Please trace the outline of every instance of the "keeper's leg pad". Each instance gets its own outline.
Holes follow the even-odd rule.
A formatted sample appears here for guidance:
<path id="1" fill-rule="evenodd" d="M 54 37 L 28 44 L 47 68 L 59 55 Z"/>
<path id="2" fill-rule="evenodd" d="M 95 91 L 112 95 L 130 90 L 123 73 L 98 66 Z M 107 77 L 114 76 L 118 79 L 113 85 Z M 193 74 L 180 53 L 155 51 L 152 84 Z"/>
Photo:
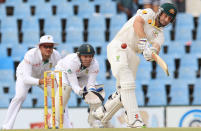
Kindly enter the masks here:
<path id="1" fill-rule="evenodd" d="M 107 101 L 104 106 L 99 107 L 98 109 L 93 112 L 93 115 L 100 120 L 101 120 L 101 121 L 103 124 L 109 122 L 109 121 L 112 117 L 122 106 L 120 94 L 117 92 L 114 93 L 110 96 L 109 97 Z"/>
<path id="2" fill-rule="evenodd" d="M 63 104 L 63 109 L 65 109 L 67 103 L 70 97 L 70 96 L 72 89 L 69 85 L 63 84 L 62 90 Z M 56 123 L 59 123 L 59 90 L 58 88 L 55 96 L 55 117 Z M 65 124 L 65 121 L 64 122 Z"/>

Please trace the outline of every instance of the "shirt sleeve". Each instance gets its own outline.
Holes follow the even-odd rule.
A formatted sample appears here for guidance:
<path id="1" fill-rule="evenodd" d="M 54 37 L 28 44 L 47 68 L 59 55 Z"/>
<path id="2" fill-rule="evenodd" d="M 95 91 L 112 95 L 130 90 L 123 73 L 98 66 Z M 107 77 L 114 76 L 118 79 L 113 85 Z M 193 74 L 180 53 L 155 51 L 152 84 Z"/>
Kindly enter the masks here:
<path id="1" fill-rule="evenodd" d="M 54 62 L 55 60 L 54 67 L 55 67 L 60 59 L 61 59 L 61 56 L 59 52 L 55 50 L 54 51 Z"/>
<path id="2" fill-rule="evenodd" d="M 148 9 L 139 9 L 137 12 L 137 16 L 141 16 L 144 20 L 146 22 L 148 22 L 149 19 L 153 19 L 155 15 L 155 14 L 152 9 L 146 8 Z"/>
<path id="3" fill-rule="evenodd" d="M 95 59 L 95 61 L 92 67 L 90 67 L 89 74 L 89 76 L 87 86 L 87 87 L 91 88 L 89 87 L 95 87 L 96 82 L 96 78 L 98 74 L 99 70 L 99 65 L 97 61 Z"/>
<path id="4" fill-rule="evenodd" d="M 31 76 L 32 72 L 32 63 L 33 65 L 32 61 L 33 63 L 33 58 L 30 56 L 26 54 L 23 61 L 24 61 L 24 65 L 23 68 L 24 66 L 23 73 L 22 77 L 25 84 L 34 85 L 39 85 L 39 79 L 35 78 Z"/>
<path id="5" fill-rule="evenodd" d="M 79 95 L 79 93 L 81 89 L 79 85 L 78 78 L 77 80 L 76 70 L 75 66 L 68 65 L 65 71 L 66 74 L 70 84 L 74 92 Z"/>

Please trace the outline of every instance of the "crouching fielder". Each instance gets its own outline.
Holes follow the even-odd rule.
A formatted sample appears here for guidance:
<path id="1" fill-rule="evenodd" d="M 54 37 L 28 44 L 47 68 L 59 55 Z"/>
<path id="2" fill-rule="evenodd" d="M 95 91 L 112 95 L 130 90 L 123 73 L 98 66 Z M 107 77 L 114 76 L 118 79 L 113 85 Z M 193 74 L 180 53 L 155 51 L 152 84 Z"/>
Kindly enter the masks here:
<path id="1" fill-rule="evenodd" d="M 63 106 L 64 108 L 67 104 L 72 90 L 78 95 L 82 97 L 84 96 L 88 98 L 90 98 L 86 94 L 87 90 L 92 90 L 90 89 L 96 90 L 96 85 L 95 87 L 96 81 L 96 77 L 99 71 L 99 65 L 97 61 L 94 57 L 95 52 L 93 47 L 89 44 L 83 44 L 78 48 L 78 52 L 77 53 L 73 53 L 68 55 L 59 61 L 57 65 L 55 70 L 62 71 L 62 84 L 63 102 Z M 91 111 L 92 111 L 102 104 L 100 100 L 94 101 L 95 100 L 90 101 L 90 100 L 86 102 L 88 103 L 90 108 L 90 112 L 88 117 L 88 121 L 91 127 L 98 127 L 102 126 L 99 124 L 101 124 L 99 120 L 96 121 L 94 117 L 91 115 Z M 56 101 L 55 99 L 56 110 L 55 114 L 56 118 L 56 122 L 58 125 L 59 121 L 59 93 L 57 90 L 56 95 Z M 103 90 L 98 90 L 98 92 L 102 92 L 103 93 L 101 96 L 103 100 L 104 95 Z M 65 120 L 68 120 L 64 118 L 64 123 L 66 123 Z M 67 112 L 67 108 L 66 107 L 65 112 Z M 64 127 L 65 129 L 65 124 Z"/>
<path id="2" fill-rule="evenodd" d="M 136 15 L 131 18 L 122 28 L 107 47 L 107 53 L 108 59 L 111 65 L 112 73 L 116 79 L 116 83 L 117 91 L 113 94 L 109 98 L 104 106 L 99 108 L 91 114 L 100 119 L 102 123 L 104 123 L 110 120 L 113 115 L 122 107 L 126 110 L 127 118 L 127 123 L 129 127 L 140 128 L 144 126 L 144 123 L 143 123 L 139 113 L 138 106 L 136 99 L 135 90 L 136 86 L 135 82 L 136 78 L 136 74 L 140 59 L 137 55 L 139 53 L 143 53 L 144 57 L 147 61 L 153 61 L 152 54 L 153 52 L 158 54 L 160 47 L 164 42 L 163 27 L 174 21 L 177 11 L 174 5 L 169 3 L 164 3 L 161 7 L 158 13 L 156 14 L 150 9 L 138 10 Z"/>

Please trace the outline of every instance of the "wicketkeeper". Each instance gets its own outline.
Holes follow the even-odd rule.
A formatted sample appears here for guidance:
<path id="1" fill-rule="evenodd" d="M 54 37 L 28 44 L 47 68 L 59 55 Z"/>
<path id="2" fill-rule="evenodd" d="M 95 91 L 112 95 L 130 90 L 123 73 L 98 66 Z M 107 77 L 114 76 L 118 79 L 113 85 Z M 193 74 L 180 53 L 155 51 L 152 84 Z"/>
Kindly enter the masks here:
<path id="1" fill-rule="evenodd" d="M 111 65 L 111 69 L 113 74 L 116 79 L 116 92 L 110 96 L 104 106 L 101 107 L 92 113 L 96 118 L 100 119 L 103 124 L 109 121 L 112 117 L 120 108 L 124 107 L 127 115 L 127 126 L 134 128 L 140 128 L 144 126 L 144 124 L 140 116 L 138 106 L 136 99 L 135 91 L 136 85 L 135 83 L 137 70 L 140 60 L 137 54 L 143 53 L 144 58 L 148 61 L 153 61 L 152 54 L 154 52 L 158 54 L 160 50 L 160 48 L 164 41 L 163 27 L 167 26 L 169 23 L 173 22 L 176 17 L 177 11 L 174 5 L 169 3 L 164 3 L 156 14 L 152 9 L 138 9 L 137 14 L 127 21 L 107 47 L 107 53 L 108 59 Z"/>
<path id="2" fill-rule="evenodd" d="M 98 62 L 94 57 L 95 52 L 93 47 L 89 44 L 82 44 L 78 49 L 77 53 L 73 53 L 68 55 L 59 61 L 57 65 L 56 66 L 55 70 L 60 71 L 62 71 L 62 85 L 63 91 L 62 89 L 63 97 L 63 106 L 64 108 L 67 104 L 72 90 L 79 96 L 83 97 L 86 103 L 90 104 L 89 105 L 90 110 L 88 118 L 88 122 L 91 127 L 102 127 L 100 121 L 95 119 L 91 114 L 91 112 L 101 105 L 105 95 L 104 92 L 103 87 L 97 87 L 96 84 L 96 77 L 99 71 L 99 66 Z M 59 93 L 57 90 L 55 98 L 56 112 L 56 125 L 60 124 L 59 123 Z M 68 120 L 64 118 L 64 123 L 66 123 L 65 120 Z M 67 108 L 66 107 L 65 112 L 67 112 Z M 65 129 L 65 124 L 64 127 Z"/>

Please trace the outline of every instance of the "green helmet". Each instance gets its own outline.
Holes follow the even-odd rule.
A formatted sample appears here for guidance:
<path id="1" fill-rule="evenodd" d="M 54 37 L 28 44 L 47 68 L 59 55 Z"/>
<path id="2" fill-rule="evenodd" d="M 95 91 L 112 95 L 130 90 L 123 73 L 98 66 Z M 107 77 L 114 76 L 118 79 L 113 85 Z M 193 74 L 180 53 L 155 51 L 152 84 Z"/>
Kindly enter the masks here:
<path id="1" fill-rule="evenodd" d="M 173 22 L 176 16 L 177 12 L 177 10 L 174 4 L 169 3 L 165 3 L 161 5 L 161 8 L 162 12 L 163 12 L 169 16 L 173 17 L 172 18 L 171 22 Z"/>
<path id="2" fill-rule="evenodd" d="M 77 55 L 94 55 L 95 53 L 95 51 L 93 47 L 89 44 L 82 44 L 78 49 L 77 53 L 79 54 Z"/>

